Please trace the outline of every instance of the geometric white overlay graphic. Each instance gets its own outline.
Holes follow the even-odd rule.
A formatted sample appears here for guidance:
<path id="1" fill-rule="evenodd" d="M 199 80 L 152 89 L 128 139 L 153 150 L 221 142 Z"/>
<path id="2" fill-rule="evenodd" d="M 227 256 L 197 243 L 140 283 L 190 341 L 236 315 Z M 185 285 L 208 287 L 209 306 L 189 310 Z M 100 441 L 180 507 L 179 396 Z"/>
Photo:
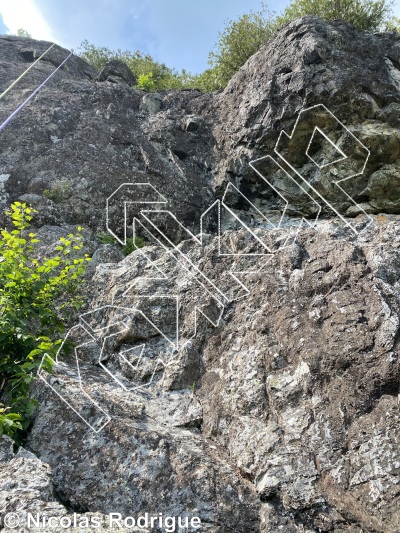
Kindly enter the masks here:
<path id="1" fill-rule="evenodd" d="M 131 324 L 142 323 L 162 337 L 168 349 L 155 361 L 153 375 L 143 387 L 151 384 L 155 371 L 171 364 L 179 351 L 196 336 L 197 322 L 201 315 L 213 326 L 218 326 L 227 304 L 247 296 L 251 289 L 246 283 L 246 275 L 259 272 L 274 254 L 274 248 L 229 205 L 229 195 L 234 194 L 241 198 L 269 231 L 270 235 L 278 231 L 283 246 L 292 241 L 302 226 L 316 226 L 323 208 L 329 210 L 357 235 L 360 231 L 335 208 L 333 204 L 318 191 L 310 179 L 311 172 L 327 173 L 334 167 L 339 169 L 340 178 L 332 182 L 333 189 L 350 205 L 356 206 L 359 212 L 364 214 L 370 224 L 373 220 L 344 190 L 345 182 L 364 173 L 370 152 L 324 105 L 317 105 L 300 111 L 291 135 L 282 131 L 275 146 L 274 157 L 268 155 L 254 160 L 249 163 L 264 185 L 274 192 L 284 205 L 279 222 L 273 222 L 233 184 L 228 184 L 222 198 L 205 210 L 200 219 L 200 235 L 192 234 L 167 207 L 167 199 L 149 183 L 124 183 L 108 198 L 106 207 L 107 229 L 120 243 L 126 244 L 128 231 L 131 227 L 134 236 L 139 233 L 169 256 L 179 269 L 183 269 L 200 290 L 201 297 L 194 309 L 194 329 L 191 337 L 180 339 L 182 304 L 179 294 L 171 294 L 169 289 L 163 289 L 163 281 L 168 279 L 169 272 L 163 272 L 143 249 L 136 251 L 150 266 L 151 275 L 145 279 L 158 281 L 154 295 L 142 298 L 153 298 L 158 307 L 162 300 L 171 314 L 171 328 L 167 333 L 161 329 L 145 305 L 146 310 L 127 307 L 105 309 L 115 316 L 114 322 L 106 327 L 96 327 L 96 313 L 104 313 L 104 308 L 91 311 L 80 316 L 79 328 L 86 340 L 75 348 L 76 381 L 83 394 L 82 406 L 72 405 L 67 393 L 51 384 L 51 376 L 40 367 L 39 376 L 83 420 L 95 431 L 102 429 L 111 419 L 85 389 L 80 372 L 79 349 L 96 347 L 98 365 L 124 390 L 134 390 L 119 376 L 102 363 L 106 344 Z M 201 253 L 206 237 L 208 220 L 215 220 L 216 238 L 215 257 L 228 265 L 223 275 L 216 279 L 206 276 L 201 268 L 164 229 L 173 227 Z M 266 165 L 274 172 L 280 173 L 292 189 L 298 190 L 312 208 L 313 217 L 303 217 L 289 227 L 285 226 L 286 213 L 290 202 L 269 176 L 262 173 Z M 230 249 L 221 221 L 225 215 L 234 221 L 254 245 L 256 252 Z M 133 373 L 140 367 L 146 343 L 118 354 Z M 311 169 L 308 176 L 302 176 L 298 163 L 291 156 L 293 146 L 304 146 L 304 158 Z M 326 147 L 327 154 L 318 153 L 318 160 L 311 153 L 316 145 Z M 129 221 L 129 204 L 136 204 L 136 216 Z M 124 296 L 133 288 L 132 284 L 127 287 Z M 304 130 L 313 132 L 305 137 Z M 61 364 L 57 358 L 53 367 Z"/>

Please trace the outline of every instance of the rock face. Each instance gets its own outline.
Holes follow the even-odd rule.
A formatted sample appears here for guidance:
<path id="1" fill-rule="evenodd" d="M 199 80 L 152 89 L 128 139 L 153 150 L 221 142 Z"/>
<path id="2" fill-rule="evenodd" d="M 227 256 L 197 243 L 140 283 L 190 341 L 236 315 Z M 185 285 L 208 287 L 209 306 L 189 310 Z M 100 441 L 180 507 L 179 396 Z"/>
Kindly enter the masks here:
<path id="1" fill-rule="evenodd" d="M 155 258 L 156 250 L 150 246 L 114 265 L 101 265 L 94 278 L 96 319 L 101 326 L 118 323 L 118 309 L 123 308 L 128 328 L 118 328 L 118 339 L 102 357 L 103 369 L 97 364 L 100 348 L 80 352 L 80 368 L 84 390 L 112 419 L 97 435 L 70 409 L 66 409 L 42 382 L 35 393 L 42 403 L 28 441 L 29 448 L 52 467 L 57 494 L 74 509 L 106 512 L 112 508 L 128 516 L 132 511 L 200 515 L 204 531 L 298 531 L 302 524 L 310 531 L 396 531 L 399 519 L 398 470 L 400 460 L 398 394 L 399 382 L 398 338 L 399 317 L 398 284 L 399 222 L 397 218 L 391 222 L 379 222 L 358 239 L 347 238 L 343 229 L 324 222 L 317 230 L 303 230 L 295 244 L 277 251 L 269 264 L 259 258 L 260 273 L 246 275 L 249 295 L 230 304 L 216 328 L 204 319 L 198 321 L 195 338 L 191 337 L 194 327 L 193 305 L 205 299 L 201 288 L 164 253 Z M 182 346 L 169 360 L 164 336 L 144 331 L 142 322 L 129 318 L 128 306 L 150 315 L 149 288 L 153 299 L 158 294 L 179 294 L 185 311 L 181 328 Z M 49 382 L 71 400 L 71 404 L 92 424 L 95 417 L 79 389 L 74 360 L 64 360 L 67 366 L 57 369 Z M 153 258 L 159 270 L 172 276 L 159 287 L 146 276 L 148 267 L 141 253 Z M 215 276 L 211 240 L 204 253 L 203 273 Z M 146 342 L 144 356 L 126 362 L 127 353 Z M 169 312 L 156 322 L 164 333 L 172 326 Z M 221 274 L 228 267 L 218 264 Z M 167 366 L 158 365 L 160 356 Z M 121 383 L 134 389 L 125 391 Z"/>
<path id="2" fill-rule="evenodd" d="M 5 514 L 17 510 L 61 514 L 142 516 L 146 513 L 201 518 L 201 532 L 398 532 L 400 447 L 398 397 L 400 378 L 399 351 L 400 197 L 398 193 L 400 85 L 400 39 L 397 35 L 357 32 L 349 25 L 306 17 L 283 27 L 269 43 L 246 63 L 222 93 L 210 95 L 189 91 L 145 95 L 123 83 L 95 81 L 97 74 L 77 58 L 4 130 L 0 169 L 5 187 L 5 201 L 19 197 L 49 209 L 36 220 L 47 247 L 57 225 L 84 223 L 87 232 L 103 228 L 106 198 L 125 182 L 136 184 L 110 208 L 117 234 L 125 222 L 117 217 L 125 201 L 141 200 L 128 213 L 139 217 L 148 245 L 124 258 L 112 244 L 99 246 L 88 236 L 93 256 L 88 306 L 69 334 L 76 346 L 75 353 L 58 361 L 52 375 L 42 375 L 33 392 L 40 402 L 25 450 L 15 457 L 7 440 L 0 442 L 0 512 L 3 526 Z M 2 91 L 48 44 L 8 37 L 0 39 L 5 51 L 0 67 L 7 75 Z M 169 203 L 160 209 L 170 209 L 191 233 L 165 214 L 143 214 L 143 204 L 155 191 L 141 184 L 150 183 Z M 57 62 L 39 65 L 29 81 L 39 82 Z M 17 106 L 15 92 L 2 101 L 2 119 Z M 220 210 L 208 209 L 216 198 L 222 198 Z M 10 475 L 18 480 L 15 488 L 6 483 Z M 19 89 L 31 87 L 25 77 Z M 204 211 L 202 233 L 197 235 Z"/>
<path id="3" fill-rule="evenodd" d="M 135 77 L 125 63 L 121 61 L 117 60 L 110 60 L 104 67 L 97 78 L 98 81 L 109 81 L 115 83 L 125 83 L 131 86 L 135 85 L 137 81 Z"/>
<path id="4" fill-rule="evenodd" d="M 291 134 L 300 110 L 319 104 L 325 105 L 347 128 L 336 140 L 348 158 L 346 162 L 316 172 L 305 151 L 315 126 L 330 130 L 326 118 L 314 116 L 302 124 L 300 134 L 291 142 L 280 142 L 277 151 L 302 175 L 321 193 L 341 212 L 353 216 L 360 212 L 340 194 L 333 182 L 345 179 L 357 171 L 361 156 L 349 142 L 349 130 L 370 152 L 366 167 L 361 175 L 345 182 L 344 189 L 368 213 L 399 213 L 398 185 L 400 146 L 398 130 L 400 123 L 399 85 L 400 43 L 398 35 L 358 32 L 351 25 L 338 21 L 329 25 L 314 17 L 306 17 L 285 26 L 240 69 L 223 93 L 212 95 L 191 91 L 171 91 L 151 96 L 130 88 L 134 81 L 119 63 L 110 62 L 98 76 L 89 66 L 74 55 L 56 76 L 2 133 L 0 175 L 6 201 L 25 194 L 44 195 L 55 203 L 58 218 L 67 222 L 84 223 L 96 229 L 104 226 L 104 202 L 121 184 L 149 182 L 168 199 L 170 209 L 179 214 L 184 224 L 198 230 L 199 216 L 212 199 L 213 187 L 222 192 L 226 183 L 231 182 L 263 209 L 276 209 L 277 197 L 260 184 L 255 173 L 249 166 L 250 161 L 273 153 L 281 131 Z M 4 36 L 0 38 L 0 92 L 8 86 L 51 44 L 22 38 Z M 61 62 L 69 53 L 55 46 L 2 101 L 1 118 L 5 119 Z M 292 212 L 310 215 L 309 202 L 302 193 L 282 181 L 273 169 L 265 169 L 272 182 L 292 202 Z M 308 156 L 321 151 L 321 139 L 313 138 Z M 121 83 L 106 81 L 115 76 Z"/>
<path id="5" fill-rule="evenodd" d="M 353 166 L 330 165 L 326 173 L 313 167 L 311 179 L 309 168 L 310 161 L 305 152 L 313 130 L 317 125 L 329 133 L 330 128 L 326 116 L 318 118 L 315 113 L 301 124 L 292 143 L 283 138 L 277 143 L 279 134 L 282 130 L 291 135 L 300 110 L 323 103 L 369 150 L 370 154 L 365 170 L 360 177 L 349 180 L 344 189 L 368 212 L 399 212 L 398 182 L 400 149 L 399 125 L 400 38 L 395 34 L 374 34 L 356 31 L 351 25 L 339 21 L 327 24 L 313 17 L 305 17 L 284 27 L 256 54 L 242 67 L 224 92 L 214 98 L 215 111 L 214 132 L 217 143 L 216 170 L 217 184 L 232 180 L 242 184 L 248 195 L 254 197 L 266 208 L 270 203 L 269 195 L 263 195 L 248 162 L 269 154 L 275 156 L 274 147 L 301 174 L 336 205 L 340 212 L 354 215 L 354 211 L 341 202 L 332 181 L 348 178 Z M 344 130 L 335 141 L 354 163 L 361 155 L 347 142 Z M 286 198 L 298 204 L 297 211 L 308 210 L 299 194 L 278 183 L 278 189 L 284 190 Z M 319 151 L 320 143 L 314 141 L 311 145 L 311 156 Z"/>
<path id="6" fill-rule="evenodd" d="M 31 103 L 2 132 L 2 146 L 0 158 L 0 173 L 6 202 L 27 194 L 42 196 L 52 201 L 56 218 L 67 223 L 83 223 L 94 229 L 104 229 L 106 199 L 123 183 L 149 183 L 169 199 L 172 209 L 179 214 L 186 226 L 198 221 L 205 202 L 210 203 L 212 196 L 210 161 L 212 135 L 206 122 L 195 132 L 187 131 L 181 125 L 197 97 L 207 101 L 198 91 L 174 92 L 165 94 L 162 100 L 162 111 L 155 116 L 141 102 L 148 97 L 144 92 L 132 90 L 128 83 L 113 83 L 106 80 L 116 72 L 116 64 L 106 66 L 96 82 L 97 73 L 82 60 L 73 56 Z M 0 92 L 4 91 L 13 81 L 29 67 L 29 63 L 49 47 L 50 43 L 5 36 L 0 38 Z M 68 51 L 55 47 L 50 51 L 46 61 L 40 61 L 1 101 L 1 123 L 9 116 L 54 69 L 68 55 Z M 118 65 L 119 78 L 127 77 Z M 32 205 L 39 204 L 32 198 Z"/>
<path id="7" fill-rule="evenodd" d="M 97 524 L 96 531 L 109 531 L 107 524 L 107 518 L 99 513 L 70 513 L 58 500 L 54 492 L 54 486 L 50 467 L 24 448 L 20 448 L 17 454 L 12 453 L 13 442 L 8 437 L 0 436 L 0 463 L 2 467 L 2 474 L 0 484 L 0 506 L 2 510 L 2 530 L 6 532 L 18 531 L 43 532 L 48 533 L 55 529 L 55 525 L 60 523 L 62 528 L 74 532 L 82 531 L 85 525 Z M 132 527 L 129 531 L 148 533 L 148 529 Z M 53 520 L 53 524 L 48 524 L 48 520 Z M 122 531 L 128 530 L 122 527 Z"/>

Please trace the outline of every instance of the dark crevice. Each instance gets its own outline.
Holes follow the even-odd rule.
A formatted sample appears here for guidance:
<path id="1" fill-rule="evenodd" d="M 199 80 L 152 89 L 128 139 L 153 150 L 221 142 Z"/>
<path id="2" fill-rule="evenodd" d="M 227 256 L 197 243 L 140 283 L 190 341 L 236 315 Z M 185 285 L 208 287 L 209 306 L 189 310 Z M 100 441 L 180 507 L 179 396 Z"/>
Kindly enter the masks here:
<path id="1" fill-rule="evenodd" d="M 180 160 L 185 160 L 188 156 L 189 155 L 185 152 L 177 149 L 174 149 L 173 152 Z"/>
<path id="2" fill-rule="evenodd" d="M 32 63 L 35 61 L 34 52 L 31 50 L 27 50 L 25 51 L 21 51 L 20 53 L 23 58 L 28 62 Z"/>
<path id="3" fill-rule="evenodd" d="M 385 56 L 385 58 L 389 60 L 393 65 L 396 69 L 400 71 L 400 63 L 392 57 L 388 56 Z"/>
<path id="4" fill-rule="evenodd" d="M 86 506 L 76 505 L 72 504 L 70 500 L 66 497 L 62 495 L 61 491 L 57 490 L 53 483 L 53 494 L 54 500 L 61 504 L 70 514 L 76 513 L 85 514 L 83 513 L 94 512 Z"/>

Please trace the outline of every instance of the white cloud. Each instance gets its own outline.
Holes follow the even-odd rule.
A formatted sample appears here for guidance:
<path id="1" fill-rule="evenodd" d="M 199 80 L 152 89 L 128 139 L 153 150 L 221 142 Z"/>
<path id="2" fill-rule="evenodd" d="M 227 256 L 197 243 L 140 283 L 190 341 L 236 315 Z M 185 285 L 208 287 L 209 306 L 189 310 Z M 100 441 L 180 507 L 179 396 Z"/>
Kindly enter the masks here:
<path id="1" fill-rule="evenodd" d="M 33 38 L 55 42 L 56 40 L 51 30 L 51 29 L 35 4 L 34 0 L 0 0 L 0 14 L 3 20 L 4 24 L 8 29 L 8 33 L 12 34 L 16 34 L 18 29 L 21 28 L 29 32 Z"/>

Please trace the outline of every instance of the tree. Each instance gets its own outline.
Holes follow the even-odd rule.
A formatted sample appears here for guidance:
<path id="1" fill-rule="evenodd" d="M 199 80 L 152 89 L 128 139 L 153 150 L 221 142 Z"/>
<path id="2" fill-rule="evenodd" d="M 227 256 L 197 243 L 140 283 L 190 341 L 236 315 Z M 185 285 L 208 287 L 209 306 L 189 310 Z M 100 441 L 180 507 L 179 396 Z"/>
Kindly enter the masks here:
<path id="1" fill-rule="evenodd" d="M 218 88 L 223 88 L 231 78 L 247 60 L 251 56 L 259 50 L 267 41 L 275 31 L 276 24 L 274 15 L 263 2 L 262 7 L 260 11 L 252 12 L 243 15 L 236 20 L 228 20 L 224 30 L 219 33 L 219 39 L 216 45 L 216 49 L 209 54 L 209 63 L 212 69 L 208 73 L 208 79 L 214 83 Z"/>
<path id="2" fill-rule="evenodd" d="M 22 28 L 19 28 L 17 31 L 17 36 L 21 37 L 25 37 L 31 39 L 32 39 L 32 35 L 26 30 Z"/>
<path id="3" fill-rule="evenodd" d="M 209 63 L 212 68 L 208 71 L 205 85 L 210 90 L 217 88 L 224 88 L 232 77 L 247 60 L 263 46 L 281 25 L 306 15 L 315 15 L 327 20 L 341 19 L 351 23 L 357 28 L 361 30 L 380 31 L 400 31 L 400 22 L 398 18 L 392 16 L 392 0 L 293 0 L 280 16 L 275 17 L 262 2 L 261 11 L 245 14 L 235 21 L 229 20 L 226 24 L 225 28 L 219 35 L 219 40 L 214 51 L 209 54 Z"/>
<path id="4" fill-rule="evenodd" d="M 361 30 L 369 30 L 374 31 L 385 30 L 392 12 L 392 2 L 387 0 L 294 0 L 276 20 L 279 25 L 306 15 L 315 15 L 325 20 L 329 21 L 339 19 L 352 23 L 357 28 Z"/>
<path id="5" fill-rule="evenodd" d="M 386 25 L 385 30 L 390 32 L 394 31 L 395 32 L 399 32 L 400 34 L 400 18 L 398 17 L 392 16 L 386 23 Z"/>
<path id="6" fill-rule="evenodd" d="M 214 91 L 219 90 L 224 86 L 221 80 L 217 68 L 208 68 L 203 73 L 196 75 L 192 75 L 190 79 L 187 83 L 187 87 L 199 90 L 203 92 L 210 92 Z"/>
<path id="7" fill-rule="evenodd" d="M 315 15 L 327 20 L 340 19 L 351 23 L 360 30 L 381 31 L 400 31 L 400 19 L 391 16 L 393 0 L 294 0 L 278 17 L 262 2 L 260 10 L 243 15 L 236 20 L 228 20 L 223 31 L 219 33 L 219 39 L 209 57 L 209 68 L 201 74 L 193 75 L 183 70 L 179 72 L 155 61 L 150 55 L 145 55 L 138 51 L 134 52 L 117 50 L 113 51 L 105 47 L 97 47 L 85 41 L 81 44 L 81 56 L 99 71 L 109 59 L 118 59 L 124 61 L 140 81 L 138 87 L 148 90 L 162 90 L 192 88 L 207 92 L 224 88 L 232 77 L 246 61 L 264 45 L 281 25 L 306 15 Z"/>

